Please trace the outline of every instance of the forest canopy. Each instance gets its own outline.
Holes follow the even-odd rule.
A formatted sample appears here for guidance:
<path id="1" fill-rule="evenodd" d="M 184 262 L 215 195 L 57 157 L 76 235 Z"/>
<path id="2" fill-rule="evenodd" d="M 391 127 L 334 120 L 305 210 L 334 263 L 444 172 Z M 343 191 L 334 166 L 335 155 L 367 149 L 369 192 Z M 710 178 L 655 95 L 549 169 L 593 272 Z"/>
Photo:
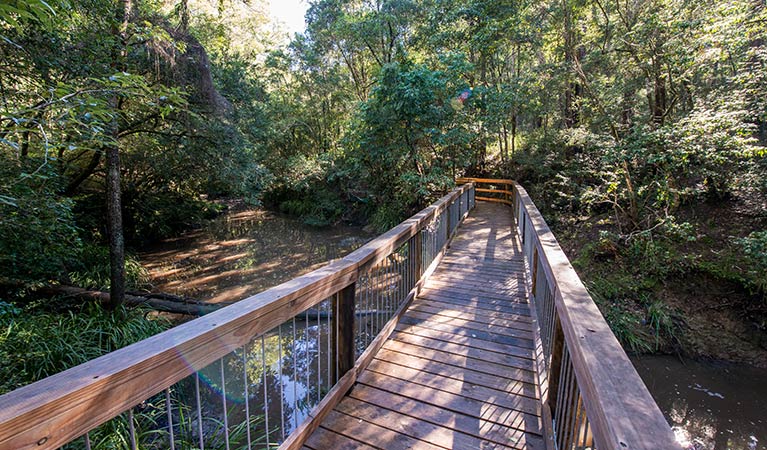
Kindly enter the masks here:
<path id="1" fill-rule="evenodd" d="M 285 41 L 268 20 L 268 3 L 262 0 L 10 0 L 0 4 L 0 273 L 9 302 L 33 285 L 52 281 L 117 291 L 114 271 L 124 243 L 128 249 L 127 287 L 140 285 L 141 277 L 129 254 L 150 242 L 201 224 L 221 208 L 220 198 L 239 198 L 301 217 L 309 224 L 325 226 L 340 222 L 369 223 L 382 230 L 399 222 L 453 186 L 457 176 L 510 177 L 524 183 L 552 224 L 572 233 L 576 257 L 590 258 L 655 261 L 640 276 L 661 280 L 669 274 L 652 272 L 659 265 L 703 271 L 733 282 L 762 302 L 767 283 L 767 9 L 763 0 L 641 0 L 623 3 L 603 0 L 312 0 L 306 16 L 307 29 Z M 680 251 L 680 243 L 694 247 L 704 234 L 689 209 L 730 202 L 747 211 L 750 222 L 715 239 L 724 252 Z M 619 292 L 626 292 L 646 310 L 652 286 L 623 282 L 590 286 L 609 311 Z"/>

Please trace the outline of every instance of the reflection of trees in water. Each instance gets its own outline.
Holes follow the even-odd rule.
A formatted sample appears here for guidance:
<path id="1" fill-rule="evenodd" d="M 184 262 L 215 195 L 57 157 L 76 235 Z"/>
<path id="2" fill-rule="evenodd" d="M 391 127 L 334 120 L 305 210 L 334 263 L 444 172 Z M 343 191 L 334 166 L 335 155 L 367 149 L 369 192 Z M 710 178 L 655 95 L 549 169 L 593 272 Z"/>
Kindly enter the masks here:
<path id="1" fill-rule="evenodd" d="M 133 409 L 132 417 L 139 448 L 164 449 L 170 448 L 169 422 L 172 422 L 174 446 L 178 449 L 199 448 L 201 435 L 206 449 L 227 449 L 247 449 L 249 440 L 253 449 L 267 448 L 267 441 L 275 448 L 291 431 L 297 427 L 331 387 L 328 368 L 333 358 L 329 343 L 330 301 L 326 300 L 312 311 L 304 313 L 272 330 L 172 386 L 168 391 L 154 396 Z M 131 448 L 128 414 L 126 413 L 90 433 L 90 444 L 93 449 Z M 85 440 L 79 440 L 67 445 L 68 449 L 85 449 Z M 172 412 L 168 416 L 168 403 Z"/>
<path id="2" fill-rule="evenodd" d="M 756 442 L 745 439 L 750 434 L 745 430 L 740 430 L 738 426 L 733 423 L 733 419 L 730 415 L 690 405 L 685 399 L 677 398 L 673 400 L 669 412 L 669 417 L 675 432 L 684 449 L 705 450 L 753 450 L 757 449 Z"/>
<path id="3" fill-rule="evenodd" d="M 145 265 L 150 271 L 159 290 L 215 301 L 235 301 L 269 287 L 283 282 L 332 259 L 340 258 L 363 244 L 367 239 L 360 229 L 342 226 L 331 229 L 320 229 L 310 228 L 298 221 L 255 210 L 236 214 L 213 221 L 206 229 L 163 244 L 160 250 L 142 256 Z"/>

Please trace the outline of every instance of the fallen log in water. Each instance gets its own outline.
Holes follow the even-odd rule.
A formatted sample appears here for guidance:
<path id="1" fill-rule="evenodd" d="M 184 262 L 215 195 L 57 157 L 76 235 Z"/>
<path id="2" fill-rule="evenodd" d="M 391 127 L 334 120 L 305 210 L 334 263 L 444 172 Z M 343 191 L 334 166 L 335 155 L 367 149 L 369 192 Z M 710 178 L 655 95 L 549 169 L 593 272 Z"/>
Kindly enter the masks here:
<path id="1" fill-rule="evenodd" d="M 232 303 L 206 303 L 198 300 L 186 298 L 164 293 L 141 293 L 131 292 L 125 294 L 125 304 L 129 306 L 145 306 L 158 311 L 195 316 L 202 316 L 226 306 Z M 39 293 L 54 295 L 61 295 L 106 303 L 110 301 L 110 294 L 104 291 L 90 290 L 72 286 L 60 285 L 48 285 L 35 290 Z"/>

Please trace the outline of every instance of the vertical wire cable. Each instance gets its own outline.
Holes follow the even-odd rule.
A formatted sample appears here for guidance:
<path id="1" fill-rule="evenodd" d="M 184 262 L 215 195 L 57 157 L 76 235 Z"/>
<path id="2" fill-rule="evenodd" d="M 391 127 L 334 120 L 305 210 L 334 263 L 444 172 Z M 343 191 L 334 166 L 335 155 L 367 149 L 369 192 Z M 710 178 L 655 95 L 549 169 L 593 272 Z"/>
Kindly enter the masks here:
<path id="1" fill-rule="evenodd" d="M 340 377 L 339 351 L 340 349 L 340 321 L 337 317 L 334 321 L 336 329 L 335 351 L 336 351 L 334 358 L 336 379 L 334 380 L 333 385 L 335 385 Z M 336 306 L 333 311 L 339 311 L 339 316 L 342 314 L 340 308 L 340 294 L 336 293 L 334 301 Z"/>
<path id="2" fill-rule="evenodd" d="M 133 409 L 132 407 L 128 409 L 129 432 L 130 445 L 132 450 L 137 450 L 137 445 L 135 431 L 134 422 Z"/>
<path id="3" fill-rule="evenodd" d="M 566 393 L 566 388 L 565 390 L 567 379 L 566 377 L 567 373 L 567 355 L 564 347 L 563 349 L 560 369 L 558 389 L 556 406 L 555 417 L 555 441 L 557 444 L 561 444 L 559 437 L 561 433 L 563 418 L 564 420 L 563 409 L 564 402 L 563 399 Z"/>
<path id="4" fill-rule="evenodd" d="M 332 294 L 328 299 L 328 337 L 327 341 L 328 347 L 328 375 L 325 380 L 327 384 L 326 389 L 327 387 L 328 392 L 334 381 L 330 378 L 333 378 L 333 370 L 331 365 L 332 353 L 331 342 L 333 339 L 333 328 L 332 330 L 334 320 L 331 316 L 333 312 L 333 299 L 335 299 L 336 294 Z"/>
<path id="5" fill-rule="evenodd" d="M 249 380 L 247 368 L 248 368 L 247 359 L 247 355 L 248 343 L 242 349 L 243 376 L 244 390 L 245 415 L 246 423 L 246 432 L 247 446 L 248 450 L 252 450 L 251 427 L 251 422 L 249 404 L 250 402 L 248 384 L 249 386 Z"/>
<path id="6" fill-rule="evenodd" d="M 195 390 L 197 411 L 198 421 L 197 423 L 198 427 L 198 434 L 199 446 L 201 450 L 204 450 L 204 443 L 202 422 L 201 399 L 200 393 L 199 376 L 199 372 L 195 372 Z"/>
<path id="7" fill-rule="evenodd" d="M 91 450 L 91 443 L 90 441 L 89 432 L 86 432 L 85 436 L 84 434 L 84 439 L 85 449 L 87 450 Z"/>
<path id="8" fill-rule="evenodd" d="M 293 375 L 293 409 L 292 413 L 293 425 L 293 430 L 298 426 L 297 419 L 298 421 L 297 412 L 297 376 L 298 378 L 297 369 L 296 341 L 296 318 L 297 317 L 293 316 L 292 321 L 292 345 Z"/>
<path id="9" fill-rule="evenodd" d="M 305 352 L 304 350 L 305 364 L 305 393 L 306 411 L 307 415 L 312 409 L 311 405 L 310 390 L 310 380 L 309 369 L 311 365 L 311 361 L 309 349 L 310 348 L 309 341 L 309 322 L 310 320 L 308 308 L 305 312 L 304 344 Z"/>
<path id="10" fill-rule="evenodd" d="M 562 448 L 564 448 L 565 441 L 568 430 L 568 426 L 570 421 L 571 407 L 571 403 L 573 395 L 573 368 L 570 362 L 569 352 L 567 353 L 567 364 L 565 394 L 562 404 L 562 411 L 563 411 L 561 427 L 562 444 Z"/>
<path id="11" fill-rule="evenodd" d="M 173 423 L 172 414 L 170 394 L 170 388 L 165 389 L 165 399 L 167 414 L 168 425 L 169 441 L 170 449 L 173 450 L 175 449 L 175 440 Z"/>
<path id="12" fill-rule="evenodd" d="M 223 357 L 219 359 L 220 363 L 221 384 L 222 392 L 222 398 L 223 412 L 224 426 L 225 446 L 226 450 L 230 449 L 229 437 L 228 418 L 228 414 L 226 394 L 225 372 L 224 365 L 224 359 Z"/>
<path id="13" fill-rule="evenodd" d="M 317 383 L 316 387 L 317 397 L 318 404 L 321 400 L 321 364 L 322 358 L 321 351 L 322 347 L 321 343 L 322 325 L 321 321 L 320 312 L 322 306 L 322 302 L 317 305 L 317 338 L 316 336 L 317 343 L 316 347 L 317 351 Z"/>
<path id="14" fill-rule="evenodd" d="M 280 426 L 281 440 L 285 440 L 284 407 L 284 387 L 283 366 L 282 362 L 283 358 L 282 347 L 282 323 L 278 327 L 278 374 L 280 385 Z"/>
<path id="15" fill-rule="evenodd" d="M 356 361 L 358 354 L 358 342 L 364 342 L 364 338 L 362 332 L 361 321 L 356 319 L 356 315 L 363 310 L 364 305 L 360 295 L 357 294 L 357 291 L 362 292 L 362 284 L 364 280 L 361 276 L 357 282 L 355 286 L 355 294 L 354 298 L 355 306 L 355 316 L 353 319 L 353 329 L 355 330 L 354 345 L 353 352 L 354 350 L 354 360 Z"/>
<path id="16" fill-rule="evenodd" d="M 375 322 L 376 332 L 377 336 L 381 329 L 380 324 L 381 303 L 380 300 L 380 275 L 381 271 L 380 266 L 375 268 L 375 288 L 374 293 L 376 305 Z"/>
<path id="17" fill-rule="evenodd" d="M 264 402 L 264 409 L 265 427 L 266 449 L 270 448 L 270 441 L 269 412 L 269 405 L 267 383 L 267 369 L 265 349 L 265 337 L 262 333 L 261 338 L 261 350 L 262 370 L 263 380 Z"/>

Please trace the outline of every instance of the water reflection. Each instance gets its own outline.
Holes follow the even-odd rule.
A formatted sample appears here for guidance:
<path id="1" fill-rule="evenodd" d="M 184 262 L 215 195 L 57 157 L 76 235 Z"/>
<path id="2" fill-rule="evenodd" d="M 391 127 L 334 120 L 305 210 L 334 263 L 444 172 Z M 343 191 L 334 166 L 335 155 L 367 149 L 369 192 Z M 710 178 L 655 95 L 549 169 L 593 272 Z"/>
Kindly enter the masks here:
<path id="1" fill-rule="evenodd" d="M 708 364 L 691 361 L 681 362 L 673 357 L 659 356 L 633 357 L 634 364 L 662 411 L 673 427 L 678 440 L 685 449 L 706 450 L 767 450 L 767 410 L 764 405 L 767 400 L 767 370 L 743 366 Z"/>
<path id="2" fill-rule="evenodd" d="M 141 255 L 142 264 L 149 270 L 155 290 L 177 294 L 214 302 L 225 302 L 236 301 L 324 265 L 329 260 L 342 257 L 374 237 L 357 227 L 337 226 L 327 229 L 318 229 L 306 226 L 300 221 L 267 211 L 252 209 L 228 214 L 213 221 L 204 229 L 161 242 L 153 249 Z"/>

